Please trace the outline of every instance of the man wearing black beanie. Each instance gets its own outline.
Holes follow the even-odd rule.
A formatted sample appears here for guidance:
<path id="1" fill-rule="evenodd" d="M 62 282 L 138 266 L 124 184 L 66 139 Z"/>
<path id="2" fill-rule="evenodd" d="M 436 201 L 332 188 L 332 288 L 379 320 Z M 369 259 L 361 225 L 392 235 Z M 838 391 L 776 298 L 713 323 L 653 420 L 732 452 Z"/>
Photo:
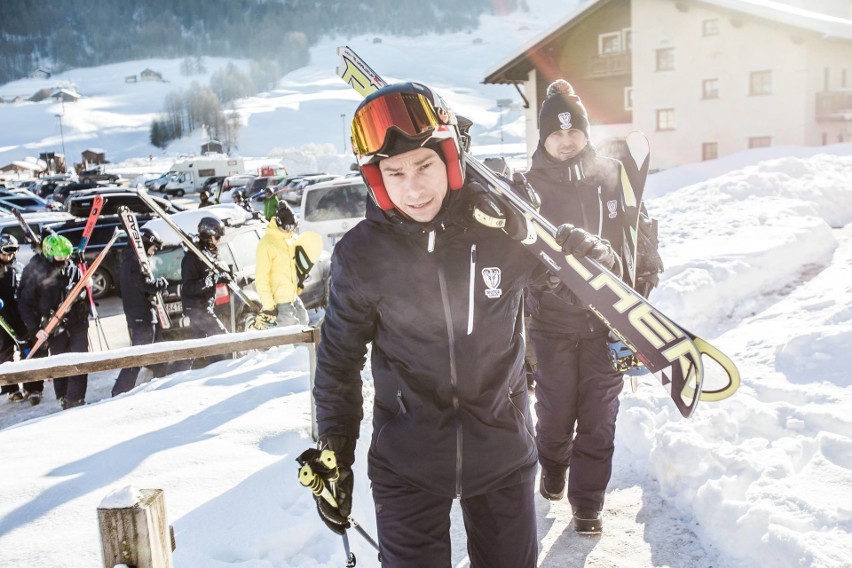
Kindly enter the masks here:
<path id="1" fill-rule="evenodd" d="M 608 355 L 608 329 L 593 312 L 571 301 L 572 295 L 559 283 L 528 290 L 531 317 L 529 333 L 538 361 L 536 392 L 537 446 L 541 468 L 540 493 L 547 499 L 557 501 L 564 497 L 567 477 L 567 496 L 572 508 L 574 529 L 580 534 L 599 534 L 602 530 L 601 514 L 607 485 L 611 476 L 618 397 L 623 385 L 622 374 L 614 370 Z M 540 113 L 540 138 L 527 178 L 541 198 L 541 213 L 554 224 L 572 224 L 600 237 L 612 249 L 609 262 L 600 261 L 615 274 L 621 274 L 624 203 L 620 162 L 597 155 L 589 140 L 589 118 L 581 100 L 567 81 L 559 80 L 550 85 Z"/>

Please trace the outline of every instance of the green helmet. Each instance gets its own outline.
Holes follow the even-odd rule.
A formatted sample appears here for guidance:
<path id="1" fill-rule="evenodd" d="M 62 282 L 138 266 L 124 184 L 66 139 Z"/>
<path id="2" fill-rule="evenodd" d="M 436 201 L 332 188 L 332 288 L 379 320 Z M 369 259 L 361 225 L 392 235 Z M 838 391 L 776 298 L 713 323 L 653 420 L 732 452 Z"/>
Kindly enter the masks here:
<path id="1" fill-rule="evenodd" d="M 42 245 L 42 250 L 43 254 L 48 260 L 53 260 L 57 258 L 67 259 L 71 254 L 73 250 L 73 246 L 70 240 L 64 236 L 56 234 L 52 234 L 46 237 Z"/>

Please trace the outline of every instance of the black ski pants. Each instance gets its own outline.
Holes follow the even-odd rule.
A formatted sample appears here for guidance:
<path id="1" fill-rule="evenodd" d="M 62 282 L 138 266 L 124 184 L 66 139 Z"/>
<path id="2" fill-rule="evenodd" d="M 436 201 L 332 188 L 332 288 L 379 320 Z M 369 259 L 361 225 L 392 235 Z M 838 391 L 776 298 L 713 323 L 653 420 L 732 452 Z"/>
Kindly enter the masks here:
<path id="1" fill-rule="evenodd" d="M 0 363 L 14 360 L 15 348 L 13 344 L 9 343 L 0 348 Z M 25 394 L 26 393 L 39 392 L 39 393 L 43 391 L 43 381 L 31 381 L 23 384 Z M 19 384 L 10 384 L 0 386 L 0 395 L 5 394 L 13 393 L 20 390 Z"/>
<path id="2" fill-rule="evenodd" d="M 190 321 L 190 333 L 193 338 L 202 338 L 227 333 L 227 329 L 215 313 L 212 308 L 196 308 L 184 306 L 184 311 Z M 195 360 L 201 363 L 196 363 L 195 368 L 230 358 L 230 356 L 223 354 L 206 357 L 201 360 Z"/>
<path id="3" fill-rule="evenodd" d="M 373 480 L 372 485 L 383 568 L 451 568 L 450 514 L 453 502 L 451 498 L 438 496 L 414 487 L 389 472 L 383 472 L 381 481 Z M 471 568 L 532 568 L 536 566 L 538 550 L 533 480 L 478 496 L 460 499 L 468 545 L 468 552 Z"/>
<path id="4" fill-rule="evenodd" d="M 616 421 L 619 405 L 618 397 L 623 387 L 622 375 L 613 369 L 608 353 L 606 330 L 586 333 L 551 333 L 531 329 L 530 334 L 538 358 L 539 374 L 536 387 L 537 447 L 541 466 L 551 472 L 559 473 L 568 470 L 568 499 L 573 508 L 599 510 L 603 507 L 606 488 L 611 476 Z"/>
<path id="5" fill-rule="evenodd" d="M 132 345 L 149 345 L 162 340 L 162 335 L 159 327 L 156 322 L 148 322 L 141 319 L 127 320 L 129 334 Z M 128 367 L 121 370 L 116 380 L 111 393 L 113 397 L 125 392 L 132 390 L 136 385 L 137 378 L 141 368 L 139 367 Z M 166 364 L 151 365 L 154 376 L 161 376 L 165 371 Z"/>
<path id="6" fill-rule="evenodd" d="M 49 349 L 50 355 L 54 355 L 71 352 L 85 352 L 89 351 L 88 338 L 88 320 L 82 320 L 62 331 L 49 337 Z M 64 397 L 71 402 L 84 401 L 87 389 L 88 374 L 81 374 L 72 376 L 53 379 L 54 391 L 57 399 Z"/>

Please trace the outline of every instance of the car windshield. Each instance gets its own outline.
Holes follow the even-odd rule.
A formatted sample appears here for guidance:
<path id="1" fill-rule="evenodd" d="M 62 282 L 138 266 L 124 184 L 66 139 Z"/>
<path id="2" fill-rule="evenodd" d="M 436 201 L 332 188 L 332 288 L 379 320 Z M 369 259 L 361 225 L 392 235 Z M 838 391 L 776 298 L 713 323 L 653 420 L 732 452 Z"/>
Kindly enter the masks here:
<path id="1" fill-rule="evenodd" d="M 313 222 L 344 218 L 364 217 L 366 210 L 367 189 L 364 184 L 355 184 L 317 189 L 309 192 L 304 207 L 303 216 L 305 220 Z"/>

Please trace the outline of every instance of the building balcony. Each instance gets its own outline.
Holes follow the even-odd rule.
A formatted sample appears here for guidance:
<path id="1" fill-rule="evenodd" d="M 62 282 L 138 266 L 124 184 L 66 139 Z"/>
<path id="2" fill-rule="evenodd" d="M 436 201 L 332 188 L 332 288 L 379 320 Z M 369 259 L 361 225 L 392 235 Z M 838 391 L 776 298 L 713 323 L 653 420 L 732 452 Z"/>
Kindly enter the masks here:
<path id="1" fill-rule="evenodd" d="M 829 91 L 816 94 L 816 121 L 852 121 L 852 90 L 843 90 L 841 91 Z"/>
<path id="2" fill-rule="evenodd" d="M 623 53 L 600 55 L 594 56 L 589 60 L 588 69 L 588 76 L 592 78 L 604 78 L 630 75 L 631 71 L 631 52 L 623 52 Z"/>

